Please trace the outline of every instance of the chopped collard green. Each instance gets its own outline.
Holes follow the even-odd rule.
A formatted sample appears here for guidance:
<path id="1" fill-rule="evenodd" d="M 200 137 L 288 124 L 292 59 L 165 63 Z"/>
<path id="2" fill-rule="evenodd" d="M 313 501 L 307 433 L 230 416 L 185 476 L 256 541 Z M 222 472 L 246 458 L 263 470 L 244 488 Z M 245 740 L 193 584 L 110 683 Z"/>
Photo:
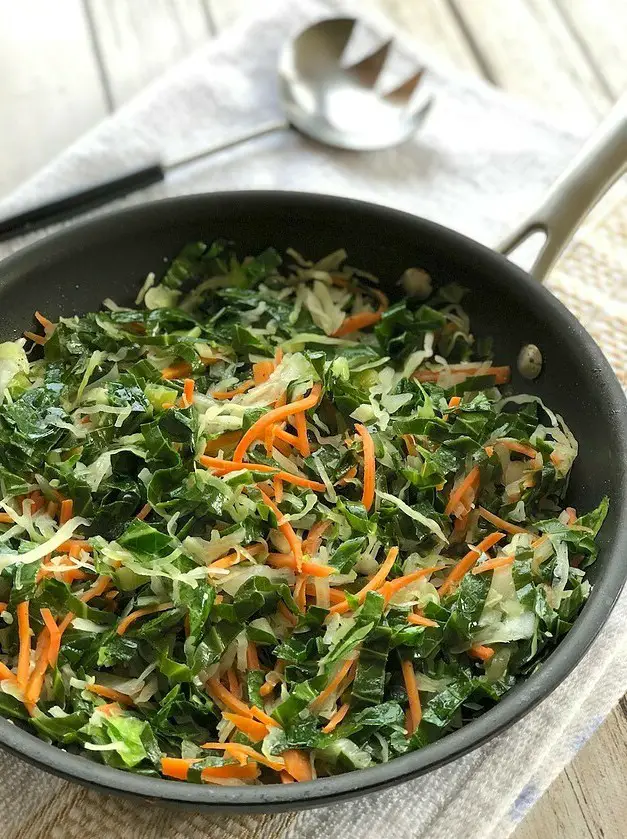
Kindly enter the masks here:
<path id="1" fill-rule="evenodd" d="M 342 251 L 313 264 L 291 251 L 283 262 L 273 249 L 240 262 L 226 244 L 191 243 L 157 283 L 150 274 L 131 310 L 107 300 L 103 311 L 51 321 L 36 313 L 44 333 L 0 345 L 0 714 L 70 752 L 129 771 L 202 783 L 250 784 L 298 781 L 368 767 L 432 742 L 476 718 L 543 662 L 571 627 L 591 589 L 584 570 L 597 558 L 595 538 L 608 509 L 605 498 L 594 511 L 576 511 L 563 502 L 578 444 L 562 419 L 535 397 L 510 394 L 509 373 L 471 333 L 461 286 L 445 285 L 433 290 L 422 271 L 408 271 L 410 296 L 390 304 L 370 274 L 347 266 Z"/>

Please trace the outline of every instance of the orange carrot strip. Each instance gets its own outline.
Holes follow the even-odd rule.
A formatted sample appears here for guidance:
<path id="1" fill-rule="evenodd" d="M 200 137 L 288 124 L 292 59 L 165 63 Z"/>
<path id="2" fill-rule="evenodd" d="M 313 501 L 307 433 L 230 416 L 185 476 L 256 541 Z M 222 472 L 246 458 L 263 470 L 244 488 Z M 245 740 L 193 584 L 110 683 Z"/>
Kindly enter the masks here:
<path id="1" fill-rule="evenodd" d="M 330 598 L 331 603 L 337 604 L 344 603 L 346 599 L 345 594 L 341 589 L 331 588 L 329 592 Z M 307 584 L 306 588 L 306 592 L 308 596 L 315 597 L 316 593 L 315 584 Z"/>
<path id="2" fill-rule="evenodd" d="M 479 483 L 480 476 L 479 467 L 475 465 L 465 478 L 460 482 L 456 488 L 452 491 L 444 511 L 446 515 L 454 514 L 458 505 L 462 500 L 465 494 Z"/>
<path id="3" fill-rule="evenodd" d="M 407 449 L 407 454 L 414 456 L 417 454 L 417 448 L 412 434 L 405 434 L 401 436 L 403 440 Z"/>
<path id="4" fill-rule="evenodd" d="M 344 718 L 350 709 L 350 705 L 347 703 L 343 703 L 330 719 L 328 723 L 322 728 L 322 733 L 332 733 L 339 724 Z"/>
<path id="5" fill-rule="evenodd" d="M 361 424 L 356 424 L 355 429 L 361 438 L 363 446 L 364 468 L 364 479 L 362 501 L 367 511 L 369 511 L 374 500 L 375 486 L 375 471 L 376 467 L 374 443 L 370 434 L 366 427 Z"/>
<path id="6" fill-rule="evenodd" d="M 268 495 L 261 490 L 259 490 L 264 502 L 274 514 L 277 520 L 277 526 L 286 539 L 294 556 L 298 573 L 302 572 L 302 544 L 300 539 L 296 534 L 290 522 L 283 519 L 283 515 L 274 502 L 270 499 Z"/>
<path id="7" fill-rule="evenodd" d="M 270 457 L 272 456 L 272 452 L 274 445 L 274 441 L 275 425 L 271 424 L 266 429 L 264 437 L 264 443 L 266 454 Z"/>
<path id="8" fill-rule="evenodd" d="M 279 775 L 281 782 L 285 784 L 289 783 L 293 783 L 296 781 L 295 780 L 286 770 L 282 770 L 279 774 Z"/>
<path id="9" fill-rule="evenodd" d="M 407 618 L 407 619 L 410 624 L 422 626 L 427 627 L 438 627 L 439 625 L 436 621 L 429 619 L 424 616 L 420 614 L 414 613 L 410 613 Z"/>
<path id="10" fill-rule="evenodd" d="M 45 345 L 47 340 L 45 336 L 42 336 L 32 332 L 33 331 L 24 331 L 23 336 L 32 341 L 36 344 L 41 345 Z"/>
<path id="11" fill-rule="evenodd" d="M 236 713 L 250 718 L 252 715 L 251 709 L 245 703 L 235 696 L 221 683 L 217 677 L 213 677 L 208 679 L 205 685 L 207 691 L 214 700 L 219 701 L 230 710 Z"/>
<path id="12" fill-rule="evenodd" d="M 17 677 L 4 663 L 0 662 L 0 680 L 8 680 L 14 683 L 17 683 Z"/>
<path id="13" fill-rule="evenodd" d="M 480 565 L 473 568 L 471 573 L 474 575 L 482 573 L 511 565 L 512 565 L 515 559 L 515 556 L 510 556 L 504 555 L 488 560 Z"/>
<path id="14" fill-rule="evenodd" d="M 346 318 L 338 329 L 333 333 L 333 337 L 342 337 L 357 331 L 360 331 L 376 324 L 381 320 L 382 312 L 378 311 L 375 312 L 363 312 Z"/>
<path id="15" fill-rule="evenodd" d="M 47 332 L 53 330 L 55 326 L 55 324 L 38 311 L 35 311 L 34 315 L 36 319 L 44 329 Z"/>
<path id="16" fill-rule="evenodd" d="M 327 529 L 331 526 L 332 522 L 327 519 L 323 519 L 316 522 L 311 528 L 306 538 L 303 542 L 303 552 L 310 556 L 314 556 L 317 552 L 321 544 L 322 538 Z"/>
<path id="17" fill-rule="evenodd" d="M 532 447 L 513 440 L 501 439 L 493 441 L 498 444 L 511 451 L 522 454 L 530 458 L 535 458 L 537 454 L 537 450 Z"/>
<path id="18" fill-rule="evenodd" d="M 408 659 L 401 660 L 401 667 L 405 686 L 409 703 L 409 716 L 410 728 L 409 733 L 412 735 L 420 723 L 422 716 L 421 704 L 413 663 Z"/>
<path id="19" fill-rule="evenodd" d="M 162 378 L 168 380 L 180 379 L 184 378 L 192 372 L 192 369 L 190 364 L 186 362 L 182 362 L 165 368 L 161 371 Z"/>
<path id="20" fill-rule="evenodd" d="M 68 553 L 72 556 L 77 556 L 82 550 L 89 553 L 93 552 L 93 549 L 89 542 L 81 539 L 70 539 L 63 543 L 56 549 L 58 553 Z"/>
<path id="21" fill-rule="evenodd" d="M 8 513 L 4 512 L 0 512 L 0 523 L 14 524 L 14 519 Z"/>
<path id="22" fill-rule="evenodd" d="M 310 760 L 308 754 L 302 750 L 290 749 L 283 752 L 282 756 L 285 763 L 285 769 L 290 776 L 296 781 L 301 782 L 309 781 L 313 779 Z"/>
<path id="23" fill-rule="evenodd" d="M 228 680 L 228 688 L 231 694 L 233 694 L 236 698 L 241 699 L 241 687 L 236 673 L 234 667 L 231 666 L 226 672 L 227 682 Z"/>
<path id="24" fill-rule="evenodd" d="M 461 403 L 461 397 L 459 396 L 452 396 L 449 401 L 448 403 L 448 407 L 452 409 L 458 407 Z"/>
<path id="25" fill-rule="evenodd" d="M 274 370 L 275 366 L 273 361 L 267 360 L 268 361 L 263 361 L 253 364 L 253 373 L 254 383 L 257 385 L 261 384 L 267 381 Z"/>
<path id="26" fill-rule="evenodd" d="M 79 599 L 84 602 L 88 602 L 104 593 L 110 584 L 111 578 L 104 575 L 99 577 L 92 587 L 87 591 L 80 595 Z M 74 618 L 74 614 L 70 612 L 65 617 L 59 625 L 59 632 L 62 635 Z"/>
<path id="27" fill-rule="evenodd" d="M 61 635 L 56 622 L 49 608 L 45 607 L 40 610 L 43 621 L 49 633 L 50 641 L 48 649 L 48 661 L 51 667 L 55 668 L 59 652 L 61 640 Z"/>
<path id="28" fill-rule="evenodd" d="M 272 567 L 277 568 L 289 568 L 297 572 L 297 564 L 296 560 L 292 554 L 274 553 L 270 553 L 266 559 L 266 563 Z M 327 577 L 337 572 L 333 567 L 321 565 L 313 562 L 303 561 L 301 564 L 302 574 L 317 577 Z"/>
<path id="29" fill-rule="evenodd" d="M 228 764 L 217 766 L 210 766 L 201 770 L 201 780 L 209 782 L 214 778 L 234 778 L 246 780 L 255 780 L 259 775 L 259 770 L 256 762 L 250 762 L 244 765 Z"/>
<path id="30" fill-rule="evenodd" d="M 29 605 L 28 601 L 22 601 L 17 605 L 16 610 L 18 622 L 19 649 L 18 656 L 17 681 L 19 686 L 24 690 L 28 681 L 30 666 L 30 653 L 31 649 L 29 615 Z"/>
<path id="31" fill-rule="evenodd" d="M 202 748 L 214 750 L 223 750 L 232 755 L 236 759 L 240 759 L 240 755 L 246 758 L 252 758 L 255 762 L 263 764 L 276 771 L 279 771 L 285 767 L 283 759 L 275 759 L 269 758 L 258 752 L 250 746 L 237 743 L 229 743 L 231 742 L 221 743 L 209 742 L 202 744 Z"/>
<path id="32" fill-rule="evenodd" d="M 214 456 L 218 454 L 218 452 L 226 448 L 234 448 L 242 435 L 242 431 L 233 431 L 229 432 L 226 432 L 213 440 L 208 441 L 206 445 L 204 454 L 210 456 Z"/>
<path id="33" fill-rule="evenodd" d="M 286 405 L 274 408 L 259 418 L 244 434 L 236 448 L 233 460 L 241 462 L 249 446 L 262 435 L 269 424 L 280 422 L 295 414 L 312 408 L 318 403 L 322 390 L 320 383 L 315 383 L 308 396 Z"/>
<path id="34" fill-rule="evenodd" d="M 61 503 L 60 511 L 59 516 L 59 525 L 63 525 L 67 523 L 72 517 L 73 511 L 73 503 L 72 499 L 64 499 Z"/>
<path id="35" fill-rule="evenodd" d="M 484 447 L 485 452 L 489 456 L 487 457 L 492 457 L 494 453 L 494 447 L 490 445 L 488 445 Z"/>
<path id="36" fill-rule="evenodd" d="M 261 709 L 256 706 L 252 706 L 251 711 L 253 717 L 268 726 L 281 728 L 280 724 L 270 716 Z"/>
<path id="37" fill-rule="evenodd" d="M 278 613 L 292 626 L 296 626 L 298 621 L 295 615 L 291 612 L 283 601 L 280 601 L 277 608 Z"/>
<path id="38" fill-rule="evenodd" d="M 568 516 L 568 524 L 570 525 L 574 524 L 577 519 L 577 513 L 574 507 L 568 507 L 564 509 Z"/>
<path id="39" fill-rule="evenodd" d="M 282 428 L 275 424 L 274 429 L 274 437 L 295 447 L 298 447 L 299 443 L 299 439 L 297 435 L 291 433 Z"/>
<path id="40" fill-rule="evenodd" d="M 122 709 L 117 702 L 110 702 L 112 703 L 107 703 L 97 706 L 98 712 L 108 717 L 117 715 L 122 713 Z"/>
<path id="41" fill-rule="evenodd" d="M 511 534 L 528 533 L 528 531 L 521 527 L 507 521 L 492 513 L 483 507 L 478 507 L 479 515 L 494 526 L 502 530 Z"/>
<path id="42" fill-rule="evenodd" d="M 236 396 L 244 393 L 254 386 L 255 382 L 252 379 L 241 384 L 229 391 L 215 391 L 209 394 L 214 399 L 220 401 L 228 400 Z"/>
<path id="43" fill-rule="evenodd" d="M 325 484 L 311 480 L 303 476 L 294 474 L 267 465 L 248 462 L 223 460 L 218 458 L 201 455 L 199 461 L 203 467 L 225 473 L 246 470 L 272 474 L 274 476 L 285 482 L 311 489 L 318 492 L 322 492 L 326 490 Z"/>
<path id="44" fill-rule="evenodd" d="M 145 504 L 138 513 L 135 518 L 139 520 L 144 520 L 148 516 L 152 509 L 150 504 Z"/>
<path id="45" fill-rule="evenodd" d="M 242 731 L 252 742 L 260 742 L 268 733 L 268 727 L 262 723 L 245 716 L 227 712 L 223 712 L 223 717 L 234 724 L 238 730 Z"/>
<path id="46" fill-rule="evenodd" d="M 340 666 L 325 688 L 309 705 L 312 710 L 324 704 L 325 700 L 332 695 L 334 691 L 338 688 L 353 666 L 355 659 L 346 659 Z"/>
<path id="47" fill-rule="evenodd" d="M 305 573 L 302 573 L 297 579 L 295 584 L 293 593 L 294 599 L 301 613 L 305 614 L 306 608 L 306 587 L 307 577 Z"/>
<path id="48" fill-rule="evenodd" d="M 474 645 L 469 648 L 468 653 L 471 657 L 477 658 L 485 662 L 489 660 L 494 654 L 494 649 L 490 647 L 481 645 Z"/>
<path id="49" fill-rule="evenodd" d="M 463 558 L 454 566 L 439 589 L 439 595 L 441 596 L 449 591 L 455 583 L 459 581 L 472 567 L 480 556 L 500 541 L 505 537 L 505 533 L 501 532 L 495 532 L 486 537 L 474 548 L 467 552 Z"/>
<path id="50" fill-rule="evenodd" d="M 365 599 L 368 591 L 375 590 L 381 587 L 385 581 L 398 555 L 398 547 L 394 547 L 389 550 L 386 558 L 377 572 L 366 585 L 361 588 L 355 595 L 361 604 Z M 342 600 L 344 601 L 331 607 L 330 612 L 342 614 L 349 611 L 350 607 L 347 600 Z"/>
<path id="51" fill-rule="evenodd" d="M 294 427 L 296 428 L 298 437 L 300 454 L 304 457 L 308 457 L 311 453 L 311 449 L 307 434 L 306 417 L 304 412 L 299 412 L 294 417 Z"/>
<path id="52" fill-rule="evenodd" d="M 189 406 L 194 402 L 195 381 L 190 378 L 185 378 L 184 381 L 183 396 L 184 408 Z"/>
<path id="53" fill-rule="evenodd" d="M 445 566 L 432 566 L 426 568 L 420 569 L 403 576 L 387 582 L 379 589 L 379 593 L 385 598 L 387 602 L 399 591 L 408 585 L 417 580 L 441 570 Z"/>
<path id="54" fill-rule="evenodd" d="M 24 693 L 24 703 L 28 705 L 34 705 L 38 702 L 41 692 L 43 686 L 43 682 L 48 665 L 48 657 L 50 641 L 50 634 L 46 628 L 42 632 L 38 641 L 36 653 L 36 661 Z"/>
<path id="55" fill-rule="evenodd" d="M 116 633 L 119 635 L 123 635 L 131 624 L 139 618 L 155 613 L 167 610 L 174 607 L 174 603 L 168 602 L 156 606 L 148 607 L 136 610 L 120 620 L 116 629 Z"/>
<path id="56" fill-rule="evenodd" d="M 455 374 L 462 373 L 471 376 L 475 375 L 482 365 L 477 364 L 473 366 L 450 365 L 448 368 L 443 368 L 439 370 L 418 370 L 412 376 L 420 382 L 430 382 L 435 383 L 444 372 L 449 372 Z M 495 377 L 495 385 L 504 384 L 508 382 L 511 374 L 511 370 L 509 366 L 503 366 L 499 367 L 488 367 L 480 375 L 490 375 Z"/>
<path id="57" fill-rule="evenodd" d="M 274 476 L 273 479 L 273 484 L 275 500 L 278 505 L 283 499 L 283 482 L 280 477 Z"/>
<path id="58" fill-rule="evenodd" d="M 86 684 L 86 690 L 99 696 L 105 698 L 110 699 L 123 705 L 133 705 L 134 703 L 130 696 L 114 689 L 103 685 L 95 684 Z"/>
<path id="59" fill-rule="evenodd" d="M 247 665 L 249 669 L 260 670 L 260 664 L 258 655 L 257 648 L 254 642 L 250 641 L 249 640 L 247 648 Z"/>
<path id="60" fill-rule="evenodd" d="M 161 770 L 162 774 L 168 777 L 184 781 L 187 779 L 189 768 L 201 759 L 193 759 L 161 757 Z"/>

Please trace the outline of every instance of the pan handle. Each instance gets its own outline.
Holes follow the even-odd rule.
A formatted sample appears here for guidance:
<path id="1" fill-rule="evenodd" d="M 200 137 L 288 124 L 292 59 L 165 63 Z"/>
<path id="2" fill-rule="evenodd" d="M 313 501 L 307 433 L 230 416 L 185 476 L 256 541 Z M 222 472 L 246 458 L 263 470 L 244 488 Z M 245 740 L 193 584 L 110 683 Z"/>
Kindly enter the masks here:
<path id="1" fill-rule="evenodd" d="M 597 202 L 627 169 L 627 93 L 613 107 L 565 171 L 551 188 L 543 202 L 514 230 L 501 242 L 497 250 L 504 255 L 509 255 L 537 231 L 545 234 L 545 241 L 528 273 L 540 282 L 544 280 L 582 220 Z"/>

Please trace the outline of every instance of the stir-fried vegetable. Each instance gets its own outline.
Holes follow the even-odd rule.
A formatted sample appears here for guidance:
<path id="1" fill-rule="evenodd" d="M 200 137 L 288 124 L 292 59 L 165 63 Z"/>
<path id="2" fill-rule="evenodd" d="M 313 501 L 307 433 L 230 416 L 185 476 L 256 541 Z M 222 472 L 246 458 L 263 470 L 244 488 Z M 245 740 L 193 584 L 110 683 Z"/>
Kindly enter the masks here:
<path id="1" fill-rule="evenodd" d="M 292 252 L 286 271 L 274 250 L 239 262 L 224 244 L 187 246 L 156 285 L 151 274 L 132 309 L 107 301 L 105 311 L 51 321 L 38 313 L 41 331 L 0 348 L 0 713 L 65 749 L 131 771 L 211 784 L 299 782 L 379 763 L 433 741 L 482 713 L 545 659 L 572 624 L 591 589 L 584 570 L 596 557 L 595 537 L 607 512 L 607 500 L 583 516 L 562 502 L 578 445 L 563 420 L 535 397 L 508 394 L 509 372 L 471 332 L 460 286 L 441 286 L 425 303 L 413 296 L 390 305 L 371 275 L 345 266 L 341 251 L 313 264 Z"/>

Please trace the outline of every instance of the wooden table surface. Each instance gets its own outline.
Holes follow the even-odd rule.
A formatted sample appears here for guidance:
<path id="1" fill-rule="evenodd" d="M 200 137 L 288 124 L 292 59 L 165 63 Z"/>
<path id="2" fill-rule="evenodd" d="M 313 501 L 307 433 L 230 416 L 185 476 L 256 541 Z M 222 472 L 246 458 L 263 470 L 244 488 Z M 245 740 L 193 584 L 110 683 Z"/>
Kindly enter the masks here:
<path id="1" fill-rule="evenodd" d="M 125 102 L 170 65 L 264 0 L 16 0 L 0 0 L 0 196 L 9 191 L 106 115 Z M 625 50 L 627 23 L 627 0 L 367 0 L 382 9 L 406 31 L 456 67 L 486 79 L 520 97 L 550 111 L 555 118 L 590 129 L 627 85 Z M 625 699 L 569 766 L 565 769 L 517 829 L 514 839 L 618 839 L 627 835 L 627 796 L 623 790 L 627 769 L 627 703 Z"/>

